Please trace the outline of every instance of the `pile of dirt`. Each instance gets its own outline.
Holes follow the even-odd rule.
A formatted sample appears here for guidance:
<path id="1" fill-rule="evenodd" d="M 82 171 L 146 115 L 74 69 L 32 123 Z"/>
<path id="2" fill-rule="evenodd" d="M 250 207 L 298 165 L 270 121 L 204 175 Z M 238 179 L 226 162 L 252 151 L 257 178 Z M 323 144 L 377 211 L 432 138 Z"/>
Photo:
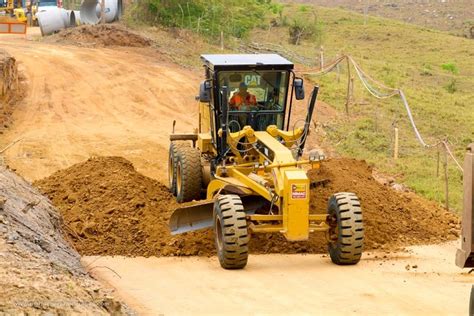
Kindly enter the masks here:
<path id="1" fill-rule="evenodd" d="M 63 30 L 56 34 L 46 38 L 46 40 L 51 42 L 72 44 L 80 46 L 93 47 L 121 46 L 130 47 L 147 47 L 152 45 L 152 40 L 145 37 L 130 30 L 123 26 L 115 24 L 99 24 L 97 25 L 82 25 L 74 28 L 70 28 Z"/>
<path id="2" fill-rule="evenodd" d="M 86 255 L 165 256 L 190 255 L 211 255 L 215 252 L 212 234 L 210 230 L 190 233 L 177 236 L 170 236 L 168 228 L 168 221 L 172 212 L 178 205 L 165 186 L 154 180 L 138 173 L 130 162 L 120 157 L 96 157 L 57 172 L 45 179 L 36 182 L 35 185 L 51 199 L 61 212 L 68 237 L 81 254 Z M 335 159 L 325 162 L 319 172 L 310 171 L 311 179 L 326 179 L 330 181 L 324 186 L 318 186 L 312 189 L 312 209 L 325 212 L 328 197 L 334 192 L 345 191 L 356 192 L 360 197 L 363 206 L 366 229 L 366 249 L 393 249 L 397 247 L 415 244 L 436 243 L 454 238 L 458 235 L 459 222 L 456 216 L 411 193 L 400 193 L 377 182 L 372 176 L 372 170 L 365 162 L 348 159 Z M 250 247 L 252 253 L 319 253 L 327 251 L 324 239 L 321 235 L 313 235 L 309 242 L 289 243 L 279 234 L 252 235 Z"/>
<path id="3" fill-rule="evenodd" d="M 373 178 L 373 170 L 366 162 L 353 159 L 342 158 L 330 160 L 322 164 L 322 168 L 318 171 L 309 171 L 311 180 L 329 180 L 327 184 L 311 191 L 312 208 L 320 210 L 326 207 L 328 198 L 335 192 L 353 192 L 357 194 L 361 202 L 364 220 L 366 241 L 366 249 L 389 249 L 400 246 L 437 243 L 457 238 L 459 234 L 460 221 L 457 215 L 445 210 L 435 203 L 427 200 L 411 192 L 401 192 L 394 189 L 388 183 L 382 184 Z"/>
<path id="4" fill-rule="evenodd" d="M 103 289 L 101 285 L 90 277 L 80 263 L 80 255 L 66 242 L 61 226 L 61 217 L 49 200 L 30 184 L 10 170 L 2 167 L 0 171 L 0 281 L 1 290 L 0 301 L 0 314 L 13 315 L 71 314 L 116 315 L 129 314 L 128 308 L 112 298 L 109 291 Z"/>
<path id="5" fill-rule="evenodd" d="M 128 256 L 177 255 L 207 255 L 213 252 L 212 233 L 192 233 L 185 237 L 173 237 L 169 235 L 168 222 L 172 212 L 178 205 L 166 186 L 137 172 L 129 161 L 119 157 L 96 157 L 57 172 L 45 179 L 35 182 L 36 186 L 49 197 L 61 211 L 68 236 L 78 251 L 84 255 L 124 255 Z"/>

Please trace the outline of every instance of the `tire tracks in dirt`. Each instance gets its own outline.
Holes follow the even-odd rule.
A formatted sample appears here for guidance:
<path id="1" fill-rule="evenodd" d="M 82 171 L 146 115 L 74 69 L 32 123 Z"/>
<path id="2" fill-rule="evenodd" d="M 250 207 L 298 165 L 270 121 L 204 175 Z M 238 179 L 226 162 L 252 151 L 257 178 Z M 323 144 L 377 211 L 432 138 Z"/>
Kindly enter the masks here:
<path id="1" fill-rule="evenodd" d="M 29 82 L 27 95 L 14 114 L 12 127 L 7 130 L 0 141 L 0 145 L 5 146 L 19 137 L 24 137 L 23 141 L 9 149 L 5 154 L 5 161 L 12 168 L 31 181 L 43 178 L 58 170 L 84 160 L 93 155 L 120 155 L 132 161 L 140 172 L 161 181 L 165 181 L 168 137 L 174 118 L 178 121 L 178 130 L 190 130 L 195 124 L 198 110 L 193 105 L 199 77 L 195 73 L 168 62 L 150 48 L 104 48 L 98 49 L 46 44 L 39 42 L 15 40 L 7 41 L 0 38 L 3 47 L 17 58 Z"/>

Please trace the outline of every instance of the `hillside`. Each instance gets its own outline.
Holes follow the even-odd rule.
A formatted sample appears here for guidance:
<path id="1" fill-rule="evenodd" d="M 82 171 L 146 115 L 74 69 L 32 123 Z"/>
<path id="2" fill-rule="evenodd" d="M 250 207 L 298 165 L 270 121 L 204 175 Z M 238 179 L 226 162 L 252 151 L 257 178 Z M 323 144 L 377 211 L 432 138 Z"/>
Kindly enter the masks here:
<path id="1" fill-rule="evenodd" d="M 474 55 L 474 41 L 445 33 L 394 20 L 370 16 L 364 25 L 364 15 L 341 9 L 295 5 L 283 5 L 281 15 L 271 15 L 261 27 L 255 28 L 246 39 L 227 38 L 224 53 L 244 52 L 249 45 L 273 46 L 287 53 L 287 57 L 295 61 L 306 61 L 313 68 L 319 64 L 319 49 L 323 45 L 325 59 L 327 63 L 338 55 L 347 54 L 352 55 L 369 75 L 391 87 L 403 89 L 412 108 L 414 118 L 422 135 L 429 144 L 447 136 L 458 159 L 462 161 L 466 145 L 474 140 L 474 114 L 470 101 L 474 96 L 474 66 L 471 61 Z M 354 99 L 350 107 L 350 118 L 339 115 L 323 125 L 325 141 L 341 155 L 364 159 L 373 164 L 382 172 L 393 176 L 400 182 L 424 196 L 441 203 L 445 203 L 443 168 L 441 163 L 437 177 L 437 150 L 425 150 L 416 140 L 400 99 L 379 100 L 372 97 L 356 78 L 354 92 Z M 209 53 L 222 52 L 216 44 L 216 38 L 201 37 L 190 30 L 174 29 L 168 30 L 158 27 L 150 27 L 129 23 L 155 40 L 160 51 L 168 55 L 176 62 L 200 69 L 199 53 Z M 324 77 L 306 77 L 321 86 L 320 99 L 342 114 L 345 106 L 347 81 L 346 65 L 342 63 L 339 76 L 334 72 Z M 295 20 L 311 21 L 316 19 L 321 34 L 301 41 L 300 45 L 290 45 L 288 26 Z M 450 160 L 449 169 L 449 190 L 450 206 L 457 211 L 461 209 L 461 173 Z M 400 128 L 400 160 L 392 160 L 393 150 L 394 124 Z M 308 65 L 298 65 L 299 70 L 308 70 Z"/>
<path id="2" fill-rule="evenodd" d="M 284 2 L 291 3 L 309 4 L 328 7 L 348 9 L 360 13 L 366 12 L 370 15 L 394 19 L 428 28 L 446 31 L 456 35 L 474 38 L 474 33 L 471 33 L 470 29 L 474 24 L 474 2 L 470 0 L 457 0 L 453 1 L 439 0 L 428 1 L 406 0 L 393 0 L 389 1 L 371 0 L 358 1 L 350 0 L 293 0 Z"/>

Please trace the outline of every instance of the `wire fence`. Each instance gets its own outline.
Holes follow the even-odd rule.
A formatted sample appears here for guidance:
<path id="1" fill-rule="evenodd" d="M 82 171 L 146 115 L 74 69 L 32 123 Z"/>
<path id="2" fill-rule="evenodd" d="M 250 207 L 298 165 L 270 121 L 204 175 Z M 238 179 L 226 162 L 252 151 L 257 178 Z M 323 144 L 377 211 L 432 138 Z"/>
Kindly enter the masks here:
<path id="1" fill-rule="evenodd" d="M 337 58 L 329 64 L 318 69 L 304 71 L 303 74 L 317 76 L 323 76 L 333 71 L 342 62 L 346 61 L 348 66 L 352 65 L 360 81 L 367 91 L 374 97 L 380 99 L 386 99 L 397 96 L 400 98 L 404 106 L 408 119 L 418 141 L 423 147 L 428 149 L 437 147 L 445 150 L 447 155 L 453 160 L 457 168 L 462 172 L 463 168 L 453 153 L 449 145 L 449 142 L 447 138 L 438 140 L 431 144 L 427 143 L 420 133 L 413 116 L 411 108 L 402 89 L 388 87 L 382 83 L 374 79 L 364 71 L 354 59 L 351 55 L 344 55 Z M 350 83 L 348 83 L 348 99 L 350 94 Z"/>

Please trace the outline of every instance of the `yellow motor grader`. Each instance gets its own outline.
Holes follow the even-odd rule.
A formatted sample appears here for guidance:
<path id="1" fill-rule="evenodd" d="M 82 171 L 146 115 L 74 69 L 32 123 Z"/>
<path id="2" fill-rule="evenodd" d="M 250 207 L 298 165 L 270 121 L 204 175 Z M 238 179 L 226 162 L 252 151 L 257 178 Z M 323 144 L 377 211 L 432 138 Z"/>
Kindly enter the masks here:
<path id="1" fill-rule="evenodd" d="M 328 208 L 321 213 L 310 209 L 310 181 L 306 172 L 309 167 L 318 168 L 324 159 L 323 155 L 313 150 L 306 159 L 302 159 L 303 153 L 319 88 L 314 86 L 308 106 L 306 119 L 298 126 L 290 120 L 294 98 L 302 101 L 305 96 L 303 80 L 295 75 L 293 63 L 277 54 L 228 54 L 222 55 L 201 55 L 205 71 L 205 80 L 200 84 L 199 101 L 199 123 L 195 133 L 179 134 L 174 132 L 170 135 L 169 164 L 169 187 L 180 203 L 195 200 L 204 200 L 176 209 L 170 219 L 170 228 L 172 235 L 207 228 L 213 228 L 218 257 L 222 267 L 226 269 L 241 269 L 247 265 L 250 235 L 258 233 L 282 233 L 288 241 L 306 241 L 312 232 L 326 233 L 330 256 L 333 262 L 340 265 L 350 265 L 359 262 L 363 250 L 364 232 L 361 206 L 356 194 L 347 192 L 336 193 L 328 200 Z"/>
<path id="2" fill-rule="evenodd" d="M 25 13 L 25 9 L 23 9 L 23 4 L 22 0 L 0 0 L 0 10 L 3 14 L 0 15 L 0 22 L 26 22 L 27 18 Z"/>

